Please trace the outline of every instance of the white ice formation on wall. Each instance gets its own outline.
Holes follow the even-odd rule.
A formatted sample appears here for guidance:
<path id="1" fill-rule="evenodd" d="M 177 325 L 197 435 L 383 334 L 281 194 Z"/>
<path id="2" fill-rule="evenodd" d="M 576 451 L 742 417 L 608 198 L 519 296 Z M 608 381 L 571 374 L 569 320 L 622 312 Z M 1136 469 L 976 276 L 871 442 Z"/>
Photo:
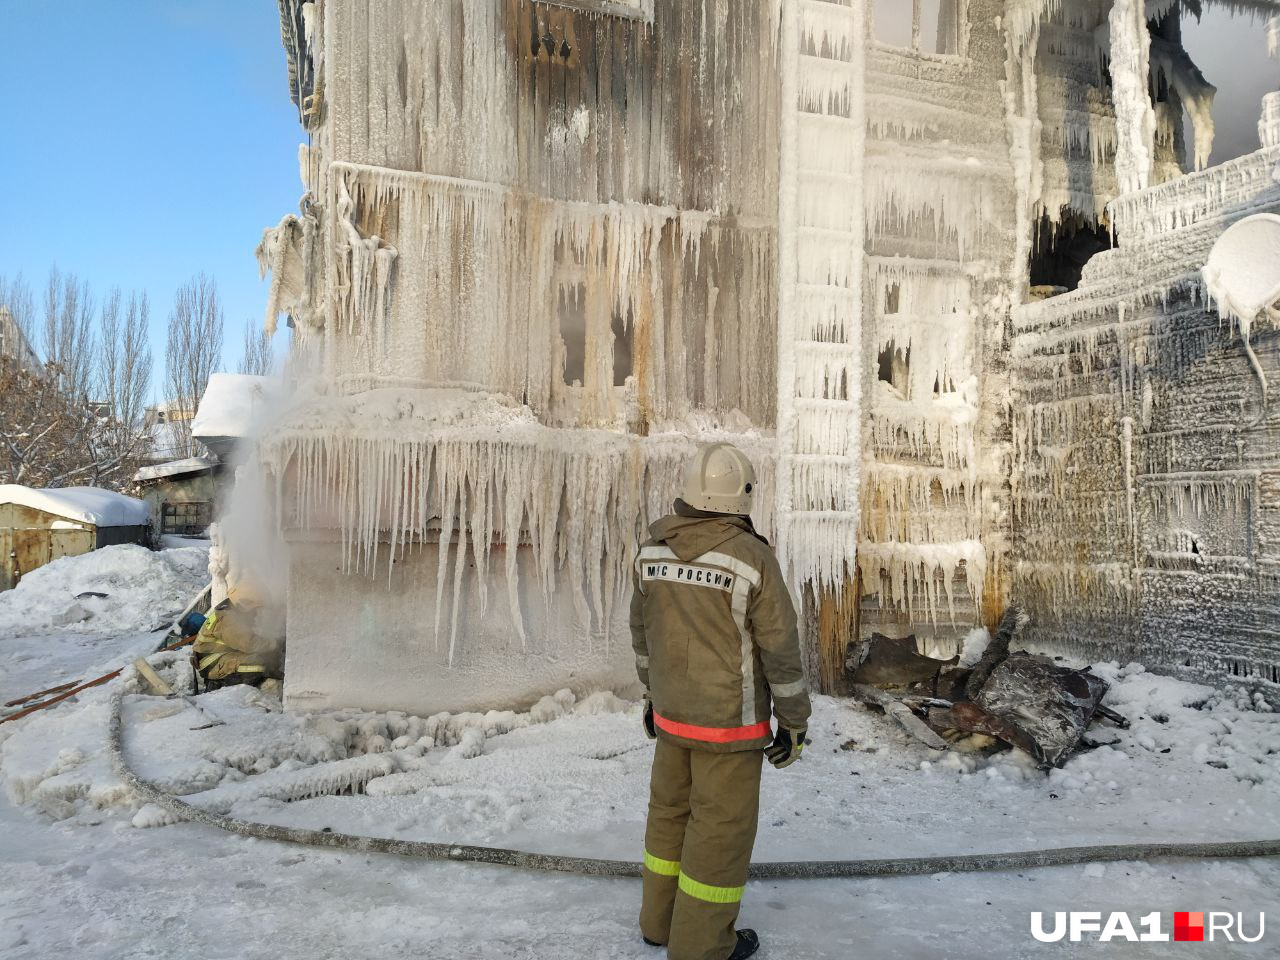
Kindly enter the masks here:
<path id="1" fill-rule="evenodd" d="M 386 576 L 397 557 L 428 542 L 440 542 L 433 630 L 438 641 L 447 636 L 451 662 L 455 651 L 463 569 L 470 563 L 479 571 L 481 609 L 487 601 L 488 572 L 494 544 L 528 544 L 546 603 L 556 582 L 568 581 L 581 623 L 608 622 L 616 600 L 630 584 L 631 549 L 642 535 L 644 520 L 665 514 L 676 493 L 681 467 L 693 451 L 693 437 L 684 432 L 637 438 L 606 430 L 563 431 L 541 425 L 527 408 L 501 396 L 457 389 L 383 389 L 353 396 L 308 397 L 284 417 L 263 448 L 278 477 L 289 476 L 282 522 L 290 529 L 329 530 L 340 539 L 342 561 L 355 575 Z M 770 536 L 774 525 L 769 470 L 770 444 L 735 436 L 757 463 L 761 482 L 755 521 Z M 519 583 L 516 549 L 505 549 L 503 571 L 513 623 L 520 629 L 520 592 L 533 585 Z"/>
<path id="2" fill-rule="evenodd" d="M 272 275 L 269 324 L 283 311 L 321 356 L 319 390 L 302 398 L 265 446 L 286 503 L 282 521 L 293 534 L 331 536 L 345 570 L 379 579 L 404 552 L 438 542 L 433 632 L 454 665 L 467 566 L 484 609 L 499 549 L 514 630 L 523 631 L 518 550 L 531 556 L 544 603 L 567 584 L 581 623 L 606 628 L 626 590 L 630 558 L 647 520 L 667 511 L 681 463 L 698 439 L 727 438 L 749 447 L 762 480 L 756 522 L 777 544 L 813 630 L 875 629 L 961 638 L 1024 585 L 1065 608 L 1070 596 L 1132 594 L 1146 512 L 1172 509 L 1183 459 L 1170 453 L 1155 470 L 1149 435 L 1165 409 L 1158 325 L 1204 303 L 1202 233 L 1270 188 L 1270 171 L 1256 160 L 1181 179 L 1184 109 L 1195 135 L 1187 166 L 1205 167 L 1213 146 L 1213 88 L 1180 46 L 1172 2 L 945 1 L 936 38 L 915 29 L 905 50 L 878 35 L 868 0 L 660 0 L 631 9 L 532 0 L 381 4 L 367 12 L 342 3 L 282 1 L 294 96 L 312 139 L 299 158 L 308 190 L 300 213 L 265 233 L 258 260 Z M 1101 223 L 1126 246 L 1087 264 L 1081 290 L 1032 303 L 1027 262 Z M 1080 522 L 1107 530 L 1105 549 L 1077 541 Z M 1209 333 L 1198 326 L 1176 350 L 1207 349 Z"/>

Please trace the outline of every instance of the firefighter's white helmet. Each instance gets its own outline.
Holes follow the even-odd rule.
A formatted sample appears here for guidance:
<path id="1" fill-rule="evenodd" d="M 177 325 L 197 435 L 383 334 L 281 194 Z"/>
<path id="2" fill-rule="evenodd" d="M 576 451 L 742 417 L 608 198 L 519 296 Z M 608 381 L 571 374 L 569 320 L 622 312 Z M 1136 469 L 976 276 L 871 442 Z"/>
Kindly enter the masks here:
<path id="1" fill-rule="evenodd" d="M 700 447 L 685 470 L 682 498 L 689 505 L 700 510 L 718 513 L 747 515 L 751 511 L 756 480 L 753 468 L 749 460 L 738 448 L 728 443 L 712 443 Z"/>

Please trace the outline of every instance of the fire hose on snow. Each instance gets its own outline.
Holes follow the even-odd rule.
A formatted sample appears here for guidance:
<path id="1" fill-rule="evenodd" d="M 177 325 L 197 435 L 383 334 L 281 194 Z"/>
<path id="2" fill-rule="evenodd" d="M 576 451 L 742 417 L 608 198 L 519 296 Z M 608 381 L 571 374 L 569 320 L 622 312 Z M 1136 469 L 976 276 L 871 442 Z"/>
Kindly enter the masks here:
<path id="1" fill-rule="evenodd" d="M 535 853 L 499 847 L 394 839 L 278 825 L 252 821 L 197 808 L 139 776 L 129 765 L 124 752 L 123 700 L 128 683 L 116 687 L 111 702 L 108 735 L 109 750 L 115 772 L 141 799 L 154 804 L 176 818 L 252 838 L 432 860 L 494 864 L 525 869 L 606 877 L 640 877 L 642 868 L 638 862 Z M 750 870 L 751 879 L 801 879 L 846 878 L 1025 869 L 1090 863 L 1169 858 L 1198 859 L 1280 856 L 1280 840 L 1193 843 L 1136 843 L 1081 846 L 1024 851 L 893 858 L 817 861 L 787 861 L 752 863 Z"/>

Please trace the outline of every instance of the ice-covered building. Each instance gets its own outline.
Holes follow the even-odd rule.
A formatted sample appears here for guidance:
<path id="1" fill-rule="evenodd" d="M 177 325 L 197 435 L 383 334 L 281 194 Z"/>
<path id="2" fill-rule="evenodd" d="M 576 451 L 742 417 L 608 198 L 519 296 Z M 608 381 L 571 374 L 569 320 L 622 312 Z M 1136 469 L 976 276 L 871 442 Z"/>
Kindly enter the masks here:
<path id="1" fill-rule="evenodd" d="M 1236 316 L 1204 268 L 1223 232 L 1247 217 L 1280 212 L 1280 145 L 1274 93 L 1264 100 L 1260 151 L 1161 183 L 1144 177 L 1107 209 L 1119 245 L 1088 260 L 1078 289 L 1013 309 L 1015 371 L 1013 593 L 1030 606 L 1039 639 L 1092 654 L 1123 655 L 1200 674 L 1280 681 L 1280 434 L 1268 387 L 1280 372 L 1279 313 Z M 1243 268 L 1280 276 L 1280 248 L 1260 246 L 1230 254 L 1254 260 Z M 1280 31 L 1280 17 L 1267 21 L 1273 56 Z"/>
<path id="2" fill-rule="evenodd" d="M 306 191 L 299 211 L 265 234 L 257 255 L 272 281 L 268 325 L 286 313 L 311 384 L 261 446 L 281 489 L 280 518 L 291 546 L 286 697 L 295 706 L 342 704 L 422 710 L 505 704 L 564 685 L 622 685 L 634 679 L 624 614 L 630 560 L 645 523 L 668 509 L 682 463 L 700 439 L 729 438 L 750 452 L 761 476 L 756 522 L 777 544 L 804 613 L 811 677 L 819 689 L 839 689 L 846 643 L 871 631 L 915 636 L 941 649 L 1024 593 L 1046 617 L 1095 609 L 1094 580 L 1114 588 L 1124 573 L 1107 556 L 1064 557 L 1093 516 L 1106 532 L 1139 510 L 1136 474 L 1123 515 L 1073 513 L 1069 499 L 1086 496 L 1073 456 L 1115 473 L 1121 455 L 1072 447 L 1102 438 L 1082 420 L 1050 412 L 1095 355 L 1046 361 L 1056 316 L 1088 291 L 1030 302 L 1078 283 L 1080 264 L 1119 233 L 1118 266 L 1158 213 L 1134 190 L 1191 190 L 1212 206 L 1215 183 L 1230 183 L 1250 209 L 1269 202 L 1269 154 L 1184 180 L 1209 154 L 1211 89 L 1180 45 L 1178 3 L 1129 0 L 764 0 L 391 0 L 373 5 L 280 0 L 291 93 L 308 136 L 298 160 Z M 1114 650 L 1137 641 L 1094 618 L 1096 640 Z M 1132 384 L 1088 385 L 1122 410 Z M 1217 368 L 1230 390 L 1249 390 L 1248 369 Z M 1043 474 L 1052 505 L 1029 507 Z M 1130 555 L 1127 580 L 1137 590 L 1142 576 Z M 1120 299 L 1098 292 L 1112 319 Z"/>

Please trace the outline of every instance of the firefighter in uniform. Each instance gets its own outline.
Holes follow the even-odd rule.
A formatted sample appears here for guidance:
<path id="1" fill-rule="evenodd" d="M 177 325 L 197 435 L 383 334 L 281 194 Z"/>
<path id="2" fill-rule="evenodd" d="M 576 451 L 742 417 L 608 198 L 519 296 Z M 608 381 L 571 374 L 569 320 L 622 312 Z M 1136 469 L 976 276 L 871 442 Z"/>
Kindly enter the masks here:
<path id="1" fill-rule="evenodd" d="M 735 929 L 757 827 L 762 759 L 782 768 L 800 758 L 811 708 L 802 673 L 795 612 L 776 557 L 749 520 L 755 474 L 745 455 L 731 444 L 717 443 L 701 447 L 685 473 L 682 497 L 675 502 L 675 514 L 654 522 L 636 560 L 630 622 L 639 678 L 646 688 L 645 731 L 656 740 L 645 845 L 641 931 L 646 943 L 667 946 L 670 960 L 743 960 L 759 947 L 755 931 Z"/>

